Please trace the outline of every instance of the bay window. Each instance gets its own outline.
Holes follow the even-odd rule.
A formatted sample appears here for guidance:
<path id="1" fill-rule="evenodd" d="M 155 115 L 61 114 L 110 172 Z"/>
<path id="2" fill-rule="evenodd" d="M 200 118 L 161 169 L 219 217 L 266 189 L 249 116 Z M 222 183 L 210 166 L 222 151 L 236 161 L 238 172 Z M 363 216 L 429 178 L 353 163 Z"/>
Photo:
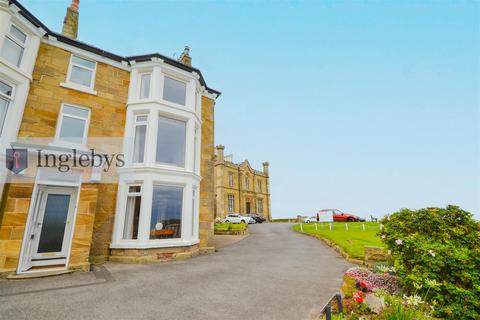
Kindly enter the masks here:
<path id="1" fill-rule="evenodd" d="M 137 115 L 135 118 L 134 144 L 133 153 L 133 163 L 144 163 L 146 137 L 148 125 L 148 115 Z"/>
<path id="2" fill-rule="evenodd" d="M 129 240 L 132 239 L 137 239 L 138 235 L 138 230 L 140 210 L 141 205 L 142 193 L 142 186 L 138 185 L 134 185 L 132 186 L 128 186 L 127 198 L 124 227 L 123 234 L 123 239 Z"/>
<path id="3" fill-rule="evenodd" d="M 150 230 L 150 239 L 157 239 L 180 238 L 181 236 L 182 210 L 183 198 L 183 188 L 181 187 L 161 185 L 153 185 L 153 191 Z"/>
<path id="4" fill-rule="evenodd" d="M 151 78 L 151 74 L 149 73 L 145 73 L 140 75 L 140 98 L 142 99 L 151 97 L 150 96 L 150 90 Z"/>
<path id="5" fill-rule="evenodd" d="M 176 80 L 170 77 L 166 76 L 164 78 L 163 99 L 181 105 L 185 105 L 186 101 L 186 83 L 182 81 Z"/>
<path id="6" fill-rule="evenodd" d="M 156 154 L 156 161 L 165 164 L 170 164 L 181 167 L 185 167 L 186 128 L 186 122 L 160 116 L 159 115 L 158 122 Z"/>
<path id="7" fill-rule="evenodd" d="M 0 82 L 0 134 L 2 133 L 5 120 L 9 105 L 11 103 L 13 95 L 13 87 L 1 81 Z"/>
<path id="8" fill-rule="evenodd" d="M 20 67 L 25 49 L 27 37 L 27 35 L 14 25 L 12 24 L 9 31 L 6 35 L 3 46 L 1 54 L 2 57 L 15 66 Z"/>

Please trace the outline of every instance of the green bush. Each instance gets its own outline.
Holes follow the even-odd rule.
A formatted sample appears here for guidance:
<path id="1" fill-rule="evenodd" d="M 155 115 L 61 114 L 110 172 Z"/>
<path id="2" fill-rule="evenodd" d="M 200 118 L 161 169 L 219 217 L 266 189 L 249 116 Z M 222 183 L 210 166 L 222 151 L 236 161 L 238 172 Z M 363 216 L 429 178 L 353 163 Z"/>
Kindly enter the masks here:
<path id="1" fill-rule="evenodd" d="M 472 214 L 453 205 L 445 208 L 427 208 L 419 210 L 403 209 L 382 220 L 384 227 L 380 233 L 384 242 L 390 251 L 392 260 L 399 276 L 404 282 L 408 290 L 414 290 L 425 299 L 436 304 L 435 311 L 436 315 L 448 319 L 480 319 L 480 224 L 472 219 Z"/>

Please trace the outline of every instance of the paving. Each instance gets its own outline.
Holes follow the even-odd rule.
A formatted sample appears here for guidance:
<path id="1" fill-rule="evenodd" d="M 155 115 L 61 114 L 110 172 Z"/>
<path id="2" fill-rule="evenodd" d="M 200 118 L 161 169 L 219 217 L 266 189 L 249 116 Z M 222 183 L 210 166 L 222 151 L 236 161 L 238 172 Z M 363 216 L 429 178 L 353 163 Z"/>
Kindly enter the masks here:
<path id="1" fill-rule="evenodd" d="M 108 263 L 89 273 L 76 273 L 47 278 L 23 280 L 0 280 L 0 319 L 145 319 L 314 319 L 319 313 L 321 308 L 340 287 L 343 272 L 351 265 L 330 248 L 317 239 L 290 231 L 291 224 L 281 223 L 270 223 L 249 226 L 250 235 L 238 242 L 227 240 L 216 253 L 197 257 L 189 260 L 147 265 L 132 265 Z"/>

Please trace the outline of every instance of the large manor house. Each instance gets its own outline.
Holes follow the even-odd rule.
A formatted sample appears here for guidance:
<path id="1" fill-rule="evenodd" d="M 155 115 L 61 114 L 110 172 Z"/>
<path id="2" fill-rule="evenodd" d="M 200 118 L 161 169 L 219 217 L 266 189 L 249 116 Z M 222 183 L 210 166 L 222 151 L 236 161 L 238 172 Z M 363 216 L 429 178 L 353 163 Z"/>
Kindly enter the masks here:
<path id="1" fill-rule="evenodd" d="M 91 264 L 112 261 L 128 263 L 161 262 L 188 258 L 215 250 L 213 242 L 215 218 L 231 213 L 256 213 L 271 219 L 270 208 L 268 163 L 264 163 L 263 172 L 252 169 L 248 161 L 236 165 L 223 156 L 223 147 L 214 148 L 214 118 L 215 104 L 220 92 L 208 86 L 202 72 L 193 66 L 188 46 L 177 60 L 157 53 L 134 56 L 121 56 L 77 40 L 79 21 L 79 0 L 73 0 L 65 16 L 62 33 L 54 32 L 15 0 L 0 0 L 0 158 L 2 169 L 0 173 L 0 274 L 13 276 L 64 272 L 72 270 L 90 270 Z M 85 160 L 95 163 L 93 149 L 115 155 L 122 154 L 121 165 L 107 172 L 87 166 L 61 173 L 57 168 L 30 165 L 34 159 L 65 156 L 75 163 Z M 21 172 L 9 173 L 5 167 L 13 168 L 27 167 Z M 102 169 L 111 162 L 100 159 L 99 165 Z"/>

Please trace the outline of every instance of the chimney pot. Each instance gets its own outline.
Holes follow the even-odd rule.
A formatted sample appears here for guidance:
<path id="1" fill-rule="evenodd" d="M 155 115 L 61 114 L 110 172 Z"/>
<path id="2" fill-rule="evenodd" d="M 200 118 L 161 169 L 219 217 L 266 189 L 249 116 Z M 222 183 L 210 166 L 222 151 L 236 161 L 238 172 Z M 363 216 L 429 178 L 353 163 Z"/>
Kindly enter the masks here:
<path id="1" fill-rule="evenodd" d="M 190 49 L 189 46 L 185 46 L 184 50 L 180 56 L 178 60 L 182 63 L 189 66 L 192 66 L 192 59 L 189 54 L 190 53 Z"/>
<path id="2" fill-rule="evenodd" d="M 219 145 L 216 147 L 217 151 L 217 161 L 220 162 L 224 162 L 224 151 L 225 147 L 223 145 Z"/>
<path id="3" fill-rule="evenodd" d="M 268 177 L 269 173 L 269 163 L 267 162 L 263 162 L 263 171 Z"/>
<path id="4" fill-rule="evenodd" d="M 79 9 L 79 0 L 72 0 L 71 4 L 67 9 L 66 15 L 64 19 L 62 33 L 64 35 L 71 38 L 76 39 L 78 34 Z"/>

